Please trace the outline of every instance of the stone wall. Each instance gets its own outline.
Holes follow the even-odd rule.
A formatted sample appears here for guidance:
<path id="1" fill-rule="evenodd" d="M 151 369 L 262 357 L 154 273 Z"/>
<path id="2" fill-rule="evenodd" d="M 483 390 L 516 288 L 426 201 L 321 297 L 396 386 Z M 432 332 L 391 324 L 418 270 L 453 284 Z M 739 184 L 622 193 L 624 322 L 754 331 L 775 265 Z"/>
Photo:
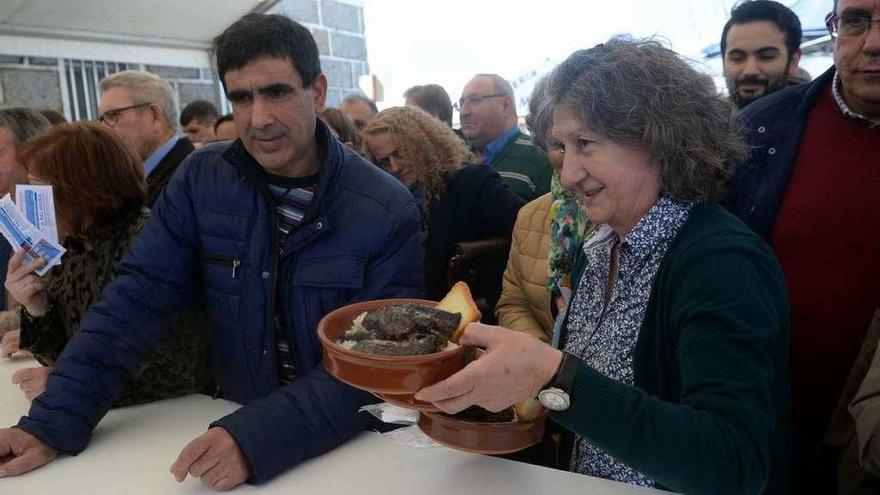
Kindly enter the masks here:
<path id="1" fill-rule="evenodd" d="M 0 106 L 6 107 L 15 106 L 25 106 L 42 109 L 52 109 L 63 112 L 63 105 L 59 75 L 57 68 L 57 59 L 52 59 L 6 55 L 0 54 Z"/>
<path id="2" fill-rule="evenodd" d="M 97 118 L 97 100 L 96 83 L 103 75 L 103 67 L 111 66 L 110 72 L 127 69 L 143 69 L 166 78 L 177 92 L 179 106 L 178 111 L 192 101 L 202 99 L 214 102 L 219 107 L 212 71 L 205 68 L 181 67 L 124 63 L 112 61 L 87 61 L 17 56 L 0 54 L 0 107 L 22 106 L 40 109 L 52 109 L 63 112 L 71 120 L 93 120 Z M 75 81 L 71 81 L 66 65 L 73 63 L 78 76 Z M 83 85 L 79 66 L 86 64 L 85 74 L 87 82 Z M 80 86 L 75 100 L 70 92 L 71 86 Z M 66 86 L 68 90 L 66 113 L 62 89 Z M 96 75 L 92 68 L 95 63 L 102 68 L 100 75 Z"/>
<path id="3" fill-rule="evenodd" d="M 363 10 L 361 6 L 330 0 L 283 0 L 274 6 L 271 12 L 284 14 L 296 20 L 310 29 L 317 43 L 321 59 L 322 70 L 327 75 L 329 87 L 327 105 L 336 107 L 346 95 L 359 92 L 358 85 L 359 77 L 369 72 L 364 31 Z"/>

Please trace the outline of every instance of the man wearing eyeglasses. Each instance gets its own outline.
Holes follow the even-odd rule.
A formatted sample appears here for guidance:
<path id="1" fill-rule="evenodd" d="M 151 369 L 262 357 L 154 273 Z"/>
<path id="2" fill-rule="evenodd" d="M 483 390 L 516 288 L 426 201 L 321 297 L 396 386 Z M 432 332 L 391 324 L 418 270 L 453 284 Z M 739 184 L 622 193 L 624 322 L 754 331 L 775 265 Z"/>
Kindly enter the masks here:
<path id="1" fill-rule="evenodd" d="M 547 155 L 532 143 L 531 139 L 519 130 L 513 89 L 507 81 L 495 74 L 479 74 L 470 80 L 464 88 L 461 97 L 455 107 L 460 112 L 461 132 L 469 142 L 475 154 L 475 160 L 492 166 L 512 190 L 527 202 L 549 192 L 552 172 Z"/>
<path id="2" fill-rule="evenodd" d="M 161 192 L 179 165 L 194 149 L 190 140 L 184 136 L 178 136 L 176 128 L 177 114 L 173 89 L 167 81 L 157 75 L 143 71 L 122 71 L 106 77 L 100 82 L 101 94 L 99 106 L 99 121 L 115 130 L 122 138 L 128 142 L 143 161 L 148 184 L 147 206 L 152 207 Z"/>
<path id="3" fill-rule="evenodd" d="M 772 246 L 786 275 L 791 307 L 791 341 L 790 370 L 792 387 L 793 425 L 801 443 L 794 446 L 801 465 L 798 479 L 805 483 L 800 493 L 833 493 L 834 466 L 828 460 L 833 456 L 820 445 L 839 400 L 845 407 L 849 397 L 842 397 L 845 387 L 850 395 L 856 391 L 846 384 L 849 376 L 861 373 L 854 368 L 874 313 L 880 304 L 880 0 L 837 0 L 827 18 L 834 54 L 834 66 L 811 83 L 782 90 L 753 103 L 740 114 L 752 152 L 748 161 L 740 165 L 729 184 L 728 207 Z M 834 419 L 841 419 L 852 437 L 852 420 L 844 408 Z"/>

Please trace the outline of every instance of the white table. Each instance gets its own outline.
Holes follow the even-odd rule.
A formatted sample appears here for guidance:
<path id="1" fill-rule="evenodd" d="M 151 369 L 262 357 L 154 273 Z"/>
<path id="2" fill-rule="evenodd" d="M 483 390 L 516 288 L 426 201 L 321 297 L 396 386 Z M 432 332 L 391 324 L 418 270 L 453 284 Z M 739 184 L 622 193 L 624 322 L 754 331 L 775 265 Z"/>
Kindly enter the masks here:
<path id="1" fill-rule="evenodd" d="M 262 486 L 241 485 L 235 492 L 246 493 L 258 490 L 265 494 L 438 495 L 537 494 L 628 495 L 666 493 L 492 457 L 464 453 L 442 447 L 417 449 L 400 445 L 391 439 L 372 432 L 366 432 L 343 446 L 302 464 Z M 14 495 L 69 493 L 103 495 L 216 493 L 191 478 L 179 485 L 167 470 L 187 441 L 204 432 L 211 421 L 236 409 L 236 404 L 203 396 L 189 396 L 145 405 L 111 411 L 99 425 L 88 448 L 77 457 L 61 457 L 44 467 L 20 477 L 0 479 L 0 493 Z M 29 359 L 0 359 L 0 426 L 13 425 L 27 410 L 28 402 L 10 379 L 16 369 L 37 364 Z"/>

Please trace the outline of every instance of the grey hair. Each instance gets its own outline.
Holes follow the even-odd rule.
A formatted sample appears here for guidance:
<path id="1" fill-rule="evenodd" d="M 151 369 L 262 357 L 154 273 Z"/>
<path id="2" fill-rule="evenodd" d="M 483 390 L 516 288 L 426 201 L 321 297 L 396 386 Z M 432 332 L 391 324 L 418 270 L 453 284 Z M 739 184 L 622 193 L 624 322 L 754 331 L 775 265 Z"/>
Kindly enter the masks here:
<path id="1" fill-rule="evenodd" d="M 111 74 L 100 81 L 100 88 L 102 92 L 114 87 L 123 87 L 129 90 L 134 103 L 152 103 L 158 106 L 162 111 L 171 128 L 177 128 L 178 116 L 176 105 L 176 95 L 170 83 L 162 77 L 145 71 L 133 70 L 128 70 Z"/>
<path id="2" fill-rule="evenodd" d="M 595 132 L 613 141 L 645 149 L 659 169 L 662 194 L 678 201 L 718 201 L 723 196 L 725 180 L 732 174 L 734 165 L 747 155 L 740 127 L 733 121 L 731 103 L 719 94 L 709 77 L 696 71 L 682 57 L 653 40 L 636 40 L 624 37 L 616 37 L 591 49 L 577 51 L 555 69 L 547 86 L 551 107 L 561 106 L 574 113 L 580 122 Z"/>
<path id="3" fill-rule="evenodd" d="M 550 150 L 548 140 L 552 123 L 552 113 L 549 108 L 549 101 L 547 91 L 550 75 L 548 74 L 541 77 L 536 83 L 530 96 L 529 105 L 529 113 L 525 118 L 525 123 L 532 136 L 534 144 L 546 152 Z"/>
<path id="4" fill-rule="evenodd" d="M 19 107 L 13 108 L 0 109 L 0 127 L 5 127 L 9 129 L 14 136 L 14 144 L 17 149 L 19 144 L 51 128 L 52 126 L 48 119 L 38 111 L 28 108 Z"/>

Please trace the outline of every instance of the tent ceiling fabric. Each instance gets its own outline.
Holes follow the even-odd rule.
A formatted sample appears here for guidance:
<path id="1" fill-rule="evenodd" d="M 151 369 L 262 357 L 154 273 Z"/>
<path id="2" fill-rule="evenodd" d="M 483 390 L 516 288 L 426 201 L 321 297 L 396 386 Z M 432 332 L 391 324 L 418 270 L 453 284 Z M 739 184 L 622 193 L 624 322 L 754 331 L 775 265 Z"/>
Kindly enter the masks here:
<path id="1" fill-rule="evenodd" d="M 118 0 L 4 0 L 0 4 L 0 33 L 17 28 L 41 29 L 47 31 L 86 32 L 155 39 L 178 40 L 194 43 L 208 43 L 227 26 L 243 15 L 253 11 L 263 11 L 278 2 L 269 0 L 153 0 L 122 1 Z"/>

